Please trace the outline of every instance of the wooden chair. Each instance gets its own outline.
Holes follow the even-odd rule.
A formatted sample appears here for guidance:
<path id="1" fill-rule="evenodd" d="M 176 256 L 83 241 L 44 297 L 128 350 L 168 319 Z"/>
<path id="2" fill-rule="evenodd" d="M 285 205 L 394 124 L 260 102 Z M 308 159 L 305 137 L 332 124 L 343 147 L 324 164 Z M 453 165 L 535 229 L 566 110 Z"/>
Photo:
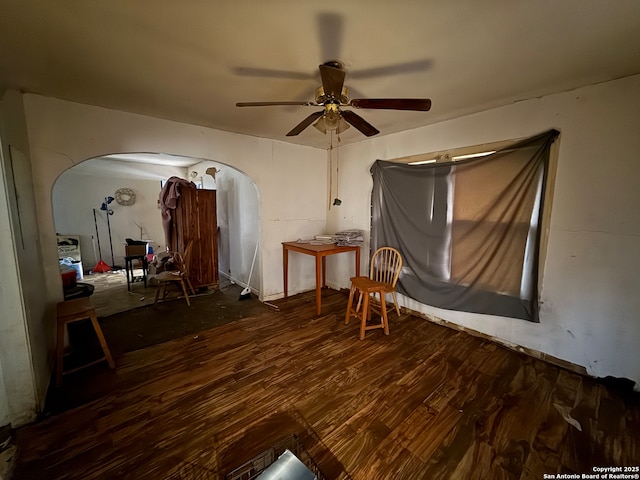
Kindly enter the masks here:
<path id="1" fill-rule="evenodd" d="M 183 255 L 178 252 L 172 254 L 174 260 L 175 270 L 164 271 L 154 277 L 158 283 L 156 291 L 154 305 L 157 304 L 160 297 L 164 300 L 167 294 L 167 286 L 173 284 L 179 286 L 189 307 L 190 301 L 187 286 L 193 295 L 195 295 L 195 291 L 189 279 L 189 264 L 190 254 L 193 242 L 189 242 Z"/>
<path id="2" fill-rule="evenodd" d="M 56 387 L 62 386 L 63 375 L 74 372 L 78 370 L 106 360 L 111 369 L 115 369 L 115 364 L 108 347 L 102 331 L 98 322 L 94 307 L 88 297 L 82 297 L 80 298 L 57 303 L 57 331 L 56 354 Z M 103 352 L 103 356 L 91 362 L 70 370 L 64 370 L 64 348 L 65 328 L 67 324 L 89 318 L 97 337 Z"/>
<path id="3" fill-rule="evenodd" d="M 360 331 L 360 340 L 364 340 L 365 330 L 383 328 L 385 335 L 389 335 L 389 329 L 385 297 L 386 293 L 391 293 L 398 315 L 400 315 L 400 310 L 395 293 L 396 284 L 402 267 L 402 258 L 397 249 L 390 247 L 381 247 L 374 254 L 371 260 L 370 273 L 369 277 L 359 276 L 351 278 L 351 286 L 345 319 L 345 324 L 349 323 L 351 317 L 359 318 L 361 322 Z M 380 324 L 367 325 L 367 321 L 371 319 L 371 311 L 376 308 L 371 304 L 371 300 L 378 293 L 380 304 L 379 312 L 381 319 Z M 353 310 L 353 303 L 356 292 L 360 293 L 357 305 Z"/>

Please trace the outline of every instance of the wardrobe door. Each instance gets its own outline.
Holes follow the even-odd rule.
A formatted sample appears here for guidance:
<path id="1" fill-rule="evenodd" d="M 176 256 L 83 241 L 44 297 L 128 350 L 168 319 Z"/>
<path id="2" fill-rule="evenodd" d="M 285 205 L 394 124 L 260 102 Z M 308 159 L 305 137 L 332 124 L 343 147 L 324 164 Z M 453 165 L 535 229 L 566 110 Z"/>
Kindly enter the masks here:
<path id="1" fill-rule="evenodd" d="M 183 252 L 188 244 L 192 242 L 189 264 L 189 277 L 194 288 L 207 287 L 218 287 L 217 230 L 216 203 L 216 190 L 188 189 L 182 189 L 176 210 L 174 226 L 176 243 L 179 251 Z"/>
<path id="2" fill-rule="evenodd" d="M 193 243 L 196 245 L 199 258 L 198 262 L 191 262 L 193 281 L 194 287 L 197 285 L 201 286 L 218 287 L 219 283 L 218 276 L 218 259 L 216 203 L 216 190 L 196 190 L 197 202 L 197 213 L 193 216 L 197 217 L 197 231 L 198 241 Z"/>

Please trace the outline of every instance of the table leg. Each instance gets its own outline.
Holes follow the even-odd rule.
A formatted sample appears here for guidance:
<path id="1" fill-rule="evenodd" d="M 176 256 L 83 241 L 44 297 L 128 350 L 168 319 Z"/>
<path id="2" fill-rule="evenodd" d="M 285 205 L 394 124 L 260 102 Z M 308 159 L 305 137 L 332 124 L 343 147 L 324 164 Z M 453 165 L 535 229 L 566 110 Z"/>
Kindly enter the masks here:
<path id="1" fill-rule="evenodd" d="M 129 292 L 130 290 L 130 278 L 129 273 L 132 268 L 131 260 L 127 259 L 125 259 L 125 268 L 127 280 L 127 286 Z M 134 273 L 132 272 L 131 272 L 132 274 Z"/>
<path id="2" fill-rule="evenodd" d="M 321 284 L 322 276 L 322 260 L 321 256 L 316 255 L 316 296 L 317 314 L 320 315 L 321 313 L 321 292 L 322 282 Z"/>
<path id="3" fill-rule="evenodd" d="M 148 260 L 145 254 L 142 261 L 143 273 L 144 287 L 147 288 L 147 283 L 148 265 Z"/>
<path id="4" fill-rule="evenodd" d="M 322 287 L 325 288 L 326 286 L 326 256 L 323 256 L 322 259 Z"/>
<path id="5" fill-rule="evenodd" d="M 288 249 L 283 244 L 283 272 L 284 294 L 284 298 L 288 298 Z"/>
<path id="6" fill-rule="evenodd" d="M 359 276 L 360 274 L 360 248 L 357 248 L 355 251 L 355 276 Z"/>

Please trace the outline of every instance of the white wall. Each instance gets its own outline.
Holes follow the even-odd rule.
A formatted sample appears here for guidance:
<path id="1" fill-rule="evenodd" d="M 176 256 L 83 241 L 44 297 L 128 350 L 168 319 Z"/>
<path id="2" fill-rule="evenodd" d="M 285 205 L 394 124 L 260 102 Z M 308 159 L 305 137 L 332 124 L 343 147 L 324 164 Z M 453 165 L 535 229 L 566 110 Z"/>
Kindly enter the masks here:
<path id="1" fill-rule="evenodd" d="M 243 287 L 250 286 L 256 294 L 261 295 L 261 276 L 260 257 L 258 253 L 250 282 L 251 265 L 260 233 L 261 209 L 261 203 L 257 187 L 251 178 L 247 175 L 230 166 L 211 161 L 204 161 L 189 168 L 189 173 L 195 172 L 195 180 L 202 178 L 203 188 L 216 189 L 219 256 L 218 260 L 219 272 Z M 217 169 L 215 180 L 211 175 L 206 174 L 206 170 L 212 167 Z"/>
<path id="2" fill-rule="evenodd" d="M 54 324 L 48 321 L 51 310 L 43 299 L 44 286 L 36 218 L 36 206 L 32 182 L 32 170 L 29 158 L 29 147 L 22 95 L 18 92 L 10 90 L 4 94 L 0 106 L 1 179 L 0 184 L 0 426 L 8 423 L 18 426 L 34 419 L 38 408 L 43 404 L 49 377 L 47 345 L 52 342 Z"/>
<path id="3" fill-rule="evenodd" d="M 67 170 L 59 177 L 54 186 L 52 199 L 55 229 L 57 233 L 64 235 L 80 235 L 82 260 L 85 272 L 89 270 L 99 261 L 94 252 L 102 251 L 102 260 L 111 266 L 116 265 L 124 267 L 124 262 L 126 238 L 149 240 L 155 251 L 165 250 L 166 246 L 162 224 L 161 211 L 158 207 L 158 199 L 161 188 L 159 179 L 151 180 L 128 174 L 130 169 L 149 169 L 149 165 L 132 163 L 124 165 L 115 165 L 129 168 L 120 172 L 114 168 L 96 175 L 78 174 L 74 172 L 77 167 Z M 106 213 L 100 209 L 105 196 L 114 196 L 117 188 L 131 188 L 136 195 L 135 204 L 128 206 L 119 205 L 114 199 L 108 206 L 115 213 L 109 217 L 114 257 L 115 262 L 112 262 Z M 173 175 L 186 178 L 187 168 L 153 166 L 154 174 L 161 178 L 166 179 Z M 92 160 L 92 162 L 108 162 L 108 160 Z M 96 223 L 99 229 L 96 235 Z M 138 225 L 142 227 L 142 239 L 140 229 Z M 96 210 L 95 221 L 93 209 Z"/>
<path id="4" fill-rule="evenodd" d="M 340 178 L 341 192 L 342 206 L 332 209 L 328 217 L 328 229 L 359 228 L 370 231 L 370 199 L 372 182 L 369 170 L 374 161 L 534 135 L 553 128 L 561 131 L 558 163 L 549 236 L 548 252 L 541 292 L 542 305 L 539 324 L 516 320 L 441 310 L 404 298 L 404 304 L 414 309 L 494 337 L 505 343 L 523 346 L 585 367 L 590 374 L 598 377 L 611 376 L 628 378 L 640 385 L 640 297 L 637 293 L 640 277 L 640 164 L 637 157 L 640 150 L 640 75 L 531 100 L 422 128 L 341 147 L 340 158 Z M 328 270 L 329 280 L 334 287 L 347 287 L 350 272 L 347 264 L 334 264 Z M 367 268 L 366 254 L 361 271 Z"/>
<path id="5" fill-rule="evenodd" d="M 0 185 L 0 256 L 3 260 L 0 264 L 0 303 L 2 307 L 0 318 L 0 426 L 12 423 L 20 423 L 21 417 L 35 413 L 35 393 L 33 389 L 33 374 L 31 370 L 29 356 L 31 352 L 25 328 L 27 320 L 22 304 L 22 294 L 18 264 L 16 255 L 7 199 L 7 189 L 4 180 Z M 3 165 L 0 166 L 5 178 Z M 14 398 L 14 392 L 18 394 Z"/>
<path id="6" fill-rule="evenodd" d="M 51 199 L 51 188 L 57 176 L 66 169 L 87 159 L 115 152 L 153 152 L 216 160 L 244 172 L 254 180 L 261 194 L 262 206 L 260 249 L 262 260 L 262 298 L 267 299 L 283 296 L 281 242 L 313 235 L 324 230 L 326 222 L 326 151 L 235 134 L 95 107 L 28 94 L 24 96 L 33 167 L 39 174 L 33 178 L 39 207 L 38 218 L 49 302 L 56 301 L 60 290 Z M 313 270 L 302 266 L 305 261 L 294 261 L 290 276 L 290 291 L 294 293 L 314 288 L 315 278 Z"/>

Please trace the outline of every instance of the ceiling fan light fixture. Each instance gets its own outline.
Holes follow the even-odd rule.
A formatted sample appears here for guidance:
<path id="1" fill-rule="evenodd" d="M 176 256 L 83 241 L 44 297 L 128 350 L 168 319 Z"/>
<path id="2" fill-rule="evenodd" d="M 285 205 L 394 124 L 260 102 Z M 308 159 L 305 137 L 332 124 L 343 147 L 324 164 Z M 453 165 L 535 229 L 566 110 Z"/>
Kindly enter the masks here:
<path id="1" fill-rule="evenodd" d="M 329 120 L 326 116 L 322 116 L 316 123 L 315 121 L 314 127 L 320 131 L 325 134 L 330 131 L 335 130 L 337 134 L 340 134 L 349 128 L 351 126 L 340 116 L 336 119 Z"/>
<path id="2" fill-rule="evenodd" d="M 327 130 L 324 119 L 322 116 L 320 119 L 313 124 L 313 126 L 321 132 L 325 134 L 326 134 L 328 130 Z"/>
<path id="3" fill-rule="evenodd" d="M 340 134 L 349 128 L 350 128 L 350 124 L 345 121 L 342 117 L 340 117 L 336 131 L 337 134 Z"/>

